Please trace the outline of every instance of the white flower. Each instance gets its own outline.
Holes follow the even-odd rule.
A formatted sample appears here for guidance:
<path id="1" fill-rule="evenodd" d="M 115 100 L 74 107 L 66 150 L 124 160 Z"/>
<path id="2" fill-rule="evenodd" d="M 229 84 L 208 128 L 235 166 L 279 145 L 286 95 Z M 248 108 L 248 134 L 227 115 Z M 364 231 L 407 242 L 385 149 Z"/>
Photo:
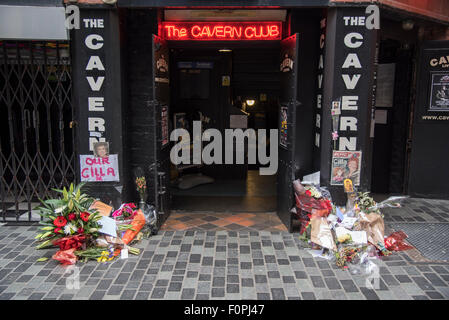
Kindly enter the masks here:
<path id="1" fill-rule="evenodd" d="M 57 213 L 57 214 L 62 212 L 64 208 L 64 206 L 60 207 L 55 209 L 55 213 Z"/>
<path id="2" fill-rule="evenodd" d="M 67 223 L 65 227 L 64 225 L 64 233 L 68 235 L 69 235 L 73 232 L 71 231 L 75 232 L 76 230 L 74 226 L 70 223 L 68 223 L 68 225 Z"/>

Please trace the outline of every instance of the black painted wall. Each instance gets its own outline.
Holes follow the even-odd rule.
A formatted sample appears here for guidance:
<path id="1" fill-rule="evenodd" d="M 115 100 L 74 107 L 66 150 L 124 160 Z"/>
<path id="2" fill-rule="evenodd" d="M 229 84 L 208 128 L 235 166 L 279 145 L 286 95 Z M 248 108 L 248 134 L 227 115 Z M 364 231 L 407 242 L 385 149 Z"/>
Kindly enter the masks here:
<path id="1" fill-rule="evenodd" d="M 156 10 L 143 9 L 135 10 L 131 10 L 121 11 L 123 21 L 122 28 L 125 64 L 126 70 L 125 77 L 127 97 L 127 103 L 124 114 L 126 126 L 126 136 L 125 151 L 128 155 L 128 160 L 126 169 L 130 173 L 130 177 L 134 177 L 134 168 L 141 167 L 147 175 L 148 203 L 154 203 L 154 184 L 150 182 L 149 166 L 155 161 L 154 146 L 153 121 L 154 114 L 148 104 L 153 98 L 152 59 L 152 34 L 157 34 L 157 14 Z M 127 188 L 128 192 L 127 196 L 129 201 L 138 201 L 138 192 L 135 190 L 134 179 L 129 178 L 127 182 Z"/>
<path id="2" fill-rule="evenodd" d="M 295 177 L 299 178 L 314 171 L 314 162 L 320 159 L 314 159 L 313 155 L 315 116 L 316 108 L 317 84 L 319 48 L 320 30 L 320 21 L 322 17 L 322 9 L 303 9 L 299 10 L 293 10 L 291 14 L 291 33 L 299 33 L 298 68 L 298 101 L 302 104 L 297 108 L 296 133 L 295 162 Z"/>
<path id="3" fill-rule="evenodd" d="M 372 140 L 370 133 L 373 99 L 374 78 L 376 58 L 377 30 L 373 29 L 368 29 L 363 25 L 345 25 L 344 17 L 356 17 L 365 16 L 365 7 L 340 7 L 328 9 L 326 36 L 325 69 L 324 86 L 321 147 L 321 160 L 320 181 L 322 186 L 328 186 L 334 201 L 339 205 L 343 205 L 347 199 L 342 186 L 330 186 L 332 157 L 333 150 L 339 150 L 339 141 L 335 149 L 331 138 L 332 126 L 331 106 L 332 102 L 343 96 L 358 96 L 357 110 L 341 110 L 341 116 L 349 116 L 357 118 L 357 131 L 343 130 L 338 131 L 339 137 L 357 137 L 357 142 L 354 151 L 362 151 L 360 185 L 355 187 L 359 191 L 368 191 L 371 186 Z M 359 32 L 363 38 L 363 43 L 357 48 L 345 48 L 344 39 L 349 32 Z M 342 68 L 348 53 L 357 53 L 362 69 L 351 67 L 347 69 Z M 360 78 L 354 89 L 347 88 L 341 75 L 346 73 L 350 77 L 356 74 L 361 74 Z"/>
<path id="4" fill-rule="evenodd" d="M 414 114 L 414 118 L 412 144 L 410 168 L 409 173 L 409 195 L 417 197 L 442 198 L 449 198 L 449 160 L 449 111 L 434 112 L 428 111 L 431 83 L 430 84 L 431 72 L 449 73 L 449 64 L 443 64 L 432 67 L 429 60 L 437 58 L 439 62 L 442 57 L 449 56 L 449 41 L 429 41 L 422 44 L 420 52 L 420 57 L 418 63 L 417 87 L 416 90 L 417 93 Z M 428 116 L 442 117 L 445 116 L 447 120 L 428 120 L 422 118 Z"/>

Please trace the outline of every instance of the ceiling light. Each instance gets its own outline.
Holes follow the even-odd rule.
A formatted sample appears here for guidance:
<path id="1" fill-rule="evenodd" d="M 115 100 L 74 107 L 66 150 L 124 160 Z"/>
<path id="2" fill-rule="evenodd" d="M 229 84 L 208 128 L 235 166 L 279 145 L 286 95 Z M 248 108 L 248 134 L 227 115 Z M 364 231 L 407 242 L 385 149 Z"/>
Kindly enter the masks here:
<path id="1" fill-rule="evenodd" d="M 223 48 L 218 50 L 220 51 L 218 52 L 232 52 L 232 50 L 231 49 Z"/>
<path id="2" fill-rule="evenodd" d="M 414 22 L 415 21 L 407 19 L 409 20 L 404 20 L 402 23 L 402 28 L 407 31 L 409 31 L 413 29 L 414 27 Z"/>
<path id="3" fill-rule="evenodd" d="M 246 103 L 248 106 L 253 106 L 255 104 L 255 100 L 253 99 L 248 99 L 247 98 Z"/>

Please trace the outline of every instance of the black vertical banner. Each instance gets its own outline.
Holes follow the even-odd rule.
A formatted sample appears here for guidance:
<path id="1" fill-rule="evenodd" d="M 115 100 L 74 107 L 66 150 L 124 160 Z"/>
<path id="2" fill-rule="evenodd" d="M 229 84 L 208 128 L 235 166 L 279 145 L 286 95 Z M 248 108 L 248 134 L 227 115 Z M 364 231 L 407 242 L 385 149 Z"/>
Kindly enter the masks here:
<path id="1" fill-rule="evenodd" d="M 80 29 L 71 30 L 71 42 L 73 61 L 73 80 L 74 104 L 76 111 L 77 171 L 78 175 L 76 181 L 87 181 L 92 194 L 102 198 L 106 201 L 118 198 L 116 192 L 121 193 L 121 185 L 123 181 L 122 108 L 121 76 L 118 14 L 115 10 L 91 9 L 80 9 Z M 102 159 L 94 156 L 94 145 L 98 142 L 107 142 L 109 156 Z"/>
<path id="2" fill-rule="evenodd" d="M 316 83 L 317 83 L 315 110 L 314 123 L 314 133 L 313 156 L 313 171 L 320 171 L 321 143 L 321 125 L 323 97 L 324 75 L 324 62 L 326 31 L 326 19 L 324 16 L 320 21 L 320 26 L 319 49 L 319 57 Z"/>
<path id="3" fill-rule="evenodd" d="M 377 30 L 366 26 L 368 19 L 370 15 L 365 13 L 365 7 L 345 7 L 329 9 L 328 13 L 326 35 L 326 51 L 325 64 L 326 76 L 324 80 L 324 96 L 322 108 L 321 149 L 321 184 L 329 186 L 332 178 L 331 166 L 334 151 L 354 152 L 361 157 L 361 162 L 357 169 L 358 190 L 369 190 L 371 182 L 371 154 L 372 150 L 371 125 L 373 102 L 373 89 L 374 85 L 377 35 Z M 331 190 L 336 199 L 340 203 L 344 201 L 344 195 L 342 187 L 332 187 Z M 338 111 L 332 118 L 332 105 L 339 105 Z M 353 175 L 353 168 L 345 168 L 345 175 Z M 331 140 L 336 137 L 336 141 Z"/>

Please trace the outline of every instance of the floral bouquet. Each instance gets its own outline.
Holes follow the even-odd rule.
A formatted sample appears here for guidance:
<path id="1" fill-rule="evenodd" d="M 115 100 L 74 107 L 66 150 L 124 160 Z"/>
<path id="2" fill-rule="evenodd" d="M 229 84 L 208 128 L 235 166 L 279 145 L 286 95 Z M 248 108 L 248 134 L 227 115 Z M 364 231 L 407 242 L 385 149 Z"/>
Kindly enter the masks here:
<path id="1" fill-rule="evenodd" d="M 119 231 L 124 231 L 130 228 L 131 228 L 131 224 L 137 213 L 137 208 L 135 204 L 133 203 L 125 203 L 120 206 L 119 209 L 115 210 L 112 214 L 113 219 L 116 220 L 116 224 Z"/>
<path id="2" fill-rule="evenodd" d="M 68 263 L 73 262 L 74 257 L 74 251 L 80 249 L 85 249 L 95 243 L 95 240 L 99 235 L 100 226 L 98 222 L 102 216 L 95 210 L 88 210 L 94 200 L 85 194 L 81 193 L 82 184 L 75 187 L 72 183 L 68 191 L 65 187 L 63 190 L 53 189 L 62 194 L 62 198 L 58 199 L 50 199 L 42 201 L 42 206 L 38 207 L 42 220 L 39 222 L 42 226 L 39 233 L 35 238 L 39 243 L 36 249 L 40 249 L 53 246 L 58 246 L 60 250 L 52 257 L 64 263 Z"/>
<path id="3" fill-rule="evenodd" d="M 295 193 L 296 203 L 297 208 L 298 208 L 309 213 L 313 216 L 326 217 L 331 213 L 333 209 L 331 201 L 323 196 L 321 192 L 317 188 L 313 186 L 305 186 L 305 192 L 301 194 Z"/>
<path id="4" fill-rule="evenodd" d="M 145 199 L 147 186 L 146 185 L 146 180 L 144 176 L 140 176 L 142 177 L 137 177 L 135 183 L 136 181 L 136 188 L 139 193 L 141 201 L 144 201 Z"/>

